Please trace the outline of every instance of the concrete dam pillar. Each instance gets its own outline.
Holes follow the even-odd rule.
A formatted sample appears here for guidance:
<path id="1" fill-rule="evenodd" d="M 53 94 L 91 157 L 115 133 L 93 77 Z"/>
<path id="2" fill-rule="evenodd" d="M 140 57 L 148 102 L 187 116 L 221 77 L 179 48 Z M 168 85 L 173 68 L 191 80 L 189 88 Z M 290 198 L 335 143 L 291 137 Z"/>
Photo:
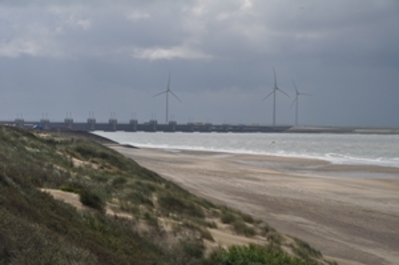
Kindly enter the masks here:
<path id="1" fill-rule="evenodd" d="M 47 119 L 41 119 L 40 122 L 41 125 L 43 130 L 49 130 L 49 125 L 50 121 Z"/>
<path id="2" fill-rule="evenodd" d="M 158 131 L 157 130 L 157 120 L 150 120 L 150 130 L 154 132 Z"/>
<path id="3" fill-rule="evenodd" d="M 131 119 L 129 123 L 130 125 L 130 130 L 134 132 L 138 131 L 137 130 L 137 126 L 138 122 L 136 119 L 132 119 L 132 121 Z"/>
<path id="4" fill-rule="evenodd" d="M 176 130 L 176 124 L 178 124 L 174 121 L 170 121 L 169 124 L 169 128 L 168 128 L 170 132 L 175 132 Z"/>
<path id="5" fill-rule="evenodd" d="M 89 131 L 95 131 L 96 127 L 95 129 L 96 125 L 96 119 L 92 118 L 90 118 L 87 120 L 88 128 L 89 126 Z"/>
<path id="6" fill-rule="evenodd" d="M 24 126 L 24 119 L 18 118 L 16 119 L 15 120 L 15 125 L 16 127 L 23 128 Z"/>
<path id="7" fill-rule="evenodd" d="M 111 131 L 116 131 L 117 127 L 117 119 L 109 119 L 109 124 L 111 127 Z"/>
<path id="8" fill-rule="evenodd" d="M 72 130 L 73 128 L 73 119 L 69 118 L 66 118 L 64 121 L 65 124 L 67 129 Z"/>

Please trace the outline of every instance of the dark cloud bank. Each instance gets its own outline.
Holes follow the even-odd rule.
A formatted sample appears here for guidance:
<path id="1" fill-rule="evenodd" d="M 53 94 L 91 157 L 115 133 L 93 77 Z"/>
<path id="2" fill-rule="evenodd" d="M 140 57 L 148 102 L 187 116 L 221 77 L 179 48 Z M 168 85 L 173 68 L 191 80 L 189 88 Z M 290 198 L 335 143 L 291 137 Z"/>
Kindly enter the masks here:
<path id="1" fill-rule="evenodd" d="M 262 100 L 273 88 L 273 66 L 276 70 L 278 85 L 292 97 L 277 94 L 277 124 L 294 124 L 294 108 L 290 108 L 294 96 L 293 78 L 299 90 L 314 95 L 300 98 L 300 125 L 372 126 L 399 127 L 399 30 L 399 5 L 397 0 L 315 1 L 211 0 L 183 1 L 112 1 L 86 1 L 28 1 L 0 1 L 0 119 L 13 119 L 22 112 L 24 119 L 39 119 L 46 114 L 52 120 L 62 120 L 69 111 L 75 120 L 85 120 L 92 110 L 98 120 L 107 120 L 114 111 L 120 121 L 127 121 L 134 113 L 140 121 L 146 121 L 155 115 L 160 122 L 164 122 L 165 102 L 163 97 L 152 98 L 154 94 L 166 89 L 168 72 L 172 71 L 171 88 L 182 100 L 182 104 L 170 97 L 170 115 L 178 121 L 249 123 L 272 124 L 272 99 Z"/>

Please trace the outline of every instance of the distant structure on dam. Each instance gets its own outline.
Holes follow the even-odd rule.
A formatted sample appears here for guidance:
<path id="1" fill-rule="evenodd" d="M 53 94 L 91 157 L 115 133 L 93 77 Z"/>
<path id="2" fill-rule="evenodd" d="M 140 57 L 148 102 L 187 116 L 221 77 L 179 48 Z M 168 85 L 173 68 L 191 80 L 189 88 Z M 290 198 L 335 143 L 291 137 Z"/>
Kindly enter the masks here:
<path id="1" fill-rule="evenodd" d="M 48 119 L 42 119 L 38 121 L 26 121 L 23 119 L 19 118 L 12 121 L 0 121 L 0 124 L 5 124 L 22 128 L 30 128 L 40 130 L 66 130 L 89 131 L 121 131 L 134 132 L 138 131 L 149 132 L 238 132 L 283 132 L 291 128 L 291 126 L 265 126 L 254 124 L 256 125 L 243 125 L 221 124 L 218 125 L 210 123 L 190 123 L 180 124 L 174 121 L 171 121 L 166 124 L 160 124 L 155 120 L 150 120 L 147 122 L 140 123 L 135 119 L 130 120 L 128 123 L 118 123 L 118 120 L 114 118 L 109 119 L 108 122 L 97 122 L 95 118 L 90 118 L 85 122 L 76 122 L 71 118 L 67 118 L 62 122 L 55 122 Z"/>

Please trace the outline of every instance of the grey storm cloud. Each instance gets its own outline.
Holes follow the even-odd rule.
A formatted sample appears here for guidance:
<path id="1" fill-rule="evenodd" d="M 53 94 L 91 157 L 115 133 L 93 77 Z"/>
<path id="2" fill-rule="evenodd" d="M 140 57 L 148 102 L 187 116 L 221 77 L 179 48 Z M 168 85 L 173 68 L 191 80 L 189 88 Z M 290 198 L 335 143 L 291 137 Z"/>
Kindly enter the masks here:
<path id="1" fill-rule="evenodd" d="M 292 97 L 277 94 L 277 123 L 282 124 L 294 124 L 294 111 L 290 106 L 294 97 L 293 78 L 300 90 L 314 96 L 300 98 L 300 123 L 311 125 L 374 126 L 398 126 L 399 98 L 399 2 L 395 0 L 312 1 L 308 0 L 266 1 L 262 0 L 130 1 L 0 1 L 0 119 L 14 119 L 16 115 L 23 115 L 25 119 L 38 119 L 47 114 L 50 119 L 62 120 L 69 111 L 77 121 L 86 119 L 89 112 L 95 112 L 98 120 L 105 120 L 115 111 L 119 120 L 128 120 L 134 112 L 141 122 L 155 116 L 163 122 L 165 103 L 163 97 L 151 97 L 166 88 L 168 72 L 172 73 L 171 88 L 184 102 L 171 101 L 171 114 L 178 122 L 197 121 L 270 124 L 272 116 L 272 99 L 262 100 L 273 88 L 273 68 L 276 68 L 278 85 Z"/>

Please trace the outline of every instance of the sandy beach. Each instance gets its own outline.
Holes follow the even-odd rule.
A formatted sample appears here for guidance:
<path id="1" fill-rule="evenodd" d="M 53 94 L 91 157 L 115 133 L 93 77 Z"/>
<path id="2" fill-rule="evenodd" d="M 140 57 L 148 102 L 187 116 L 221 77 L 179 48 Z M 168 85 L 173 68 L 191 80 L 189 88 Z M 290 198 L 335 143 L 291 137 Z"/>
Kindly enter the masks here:
<path id="1" fill-rule="evenodd" d="M 141 165 L 158 173 L 165 178 L 175 182 L 197 195 L 242 211 L 265 221 L 283 233 L 303 239 L 319 250 L 327 257 L 334 259 L 340 264 L 399 264 L 399 168 L 367 166 L 333 165 L 327 161 L 255 155 L 227 154 L 223 153 L 149 149 L 136 149 L 115 145 L 108 145 L 114 149 L 135 160 Z"/>

